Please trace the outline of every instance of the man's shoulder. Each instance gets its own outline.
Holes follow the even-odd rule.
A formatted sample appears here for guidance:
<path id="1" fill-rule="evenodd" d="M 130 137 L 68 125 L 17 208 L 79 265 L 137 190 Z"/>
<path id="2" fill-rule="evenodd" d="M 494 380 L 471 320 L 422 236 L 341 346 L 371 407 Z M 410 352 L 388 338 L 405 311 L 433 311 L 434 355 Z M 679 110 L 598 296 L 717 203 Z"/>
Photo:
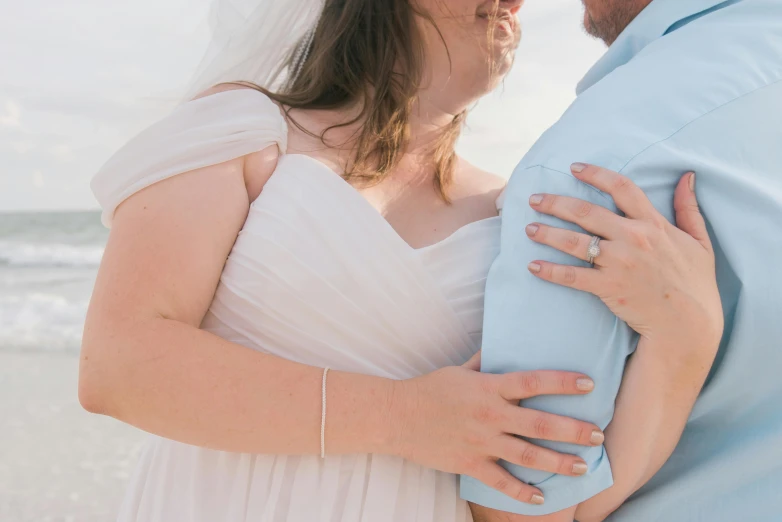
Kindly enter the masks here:
<path id="1" fill-rule="evenodd" d="M 544 134 L 519 165 L 520 169 L 541 166 L 567 173 L 569 164 L 575 161 L 596 163 L 618 171 L 644 150 L 668 139 L 684 128 L 697 123 L 700 119 L 757 90 L 782 80 L 782 3 L 777 0 L 746 0 L 686 25 L 650 44 L 628 63 L 620 67 L 581 94 L 556 124 Z"/>

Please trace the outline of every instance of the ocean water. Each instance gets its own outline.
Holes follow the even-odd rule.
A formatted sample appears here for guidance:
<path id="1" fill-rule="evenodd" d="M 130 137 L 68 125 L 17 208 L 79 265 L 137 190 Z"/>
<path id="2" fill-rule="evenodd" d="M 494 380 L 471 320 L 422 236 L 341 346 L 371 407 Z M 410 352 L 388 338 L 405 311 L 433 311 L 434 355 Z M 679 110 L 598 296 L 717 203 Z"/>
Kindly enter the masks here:
<path id="1" fill-rule="evenodd" d="M 99 212 L 59 212 L 55 213 L 34 213 L 0 214 L 0 351 L 33 351 L 78 353 L 87 307 L 108 234 L 107 230 L 101 225 Z"/>

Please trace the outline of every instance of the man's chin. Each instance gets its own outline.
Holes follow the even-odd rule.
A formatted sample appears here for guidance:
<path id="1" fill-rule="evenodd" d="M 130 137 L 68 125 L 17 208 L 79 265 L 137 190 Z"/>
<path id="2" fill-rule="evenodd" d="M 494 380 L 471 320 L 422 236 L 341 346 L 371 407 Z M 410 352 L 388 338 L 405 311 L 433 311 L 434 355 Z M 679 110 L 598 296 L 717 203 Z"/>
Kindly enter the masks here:
<path id="1" fill-rule="evenodd" d="M 583 27 L 586 33 L 590 36 L 596 39 L 603 41 L 606 45 L 610 45 L 605 36 L 598 28 L 598 25 L 597 25 L 587 9 L 585 9 L 584 14 L 583 23 Z"/>
<path id="2" fill-rule="evenodd" d="M 588 10 L 585 8 L 582 22 L 585 32 L 591 36 L 596 37 L 595 30 L 595 25 L 593 20 Z"/>

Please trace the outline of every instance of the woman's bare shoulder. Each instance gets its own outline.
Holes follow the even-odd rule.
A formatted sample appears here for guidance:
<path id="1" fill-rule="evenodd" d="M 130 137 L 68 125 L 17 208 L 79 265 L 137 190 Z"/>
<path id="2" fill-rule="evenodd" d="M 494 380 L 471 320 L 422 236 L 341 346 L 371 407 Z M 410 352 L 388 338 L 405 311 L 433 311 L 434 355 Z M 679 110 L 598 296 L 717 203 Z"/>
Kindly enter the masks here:
<path id="1" fill-rule="evenodd" d="M 475 166 L 462 158 L 459 158 L 454 174 L 454 179 L 453 194 L 454 198 L 463 198 L 479 196 L 484 197 L 493 205 L 507 185 L 507 179 L 497 174 L 486 171 Z"/>

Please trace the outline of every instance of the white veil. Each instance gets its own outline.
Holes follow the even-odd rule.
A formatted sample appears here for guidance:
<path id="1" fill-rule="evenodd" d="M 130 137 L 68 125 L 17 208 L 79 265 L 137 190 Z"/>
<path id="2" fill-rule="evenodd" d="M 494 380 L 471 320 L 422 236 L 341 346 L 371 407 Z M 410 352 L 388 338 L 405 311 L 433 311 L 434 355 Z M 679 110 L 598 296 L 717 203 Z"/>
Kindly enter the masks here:
<path id="1" fill-rule="evenodd" d="M 250 82 L 272 90 L 277 89 L 298 73 L 301 63 L 305 60 L 324 7 L 325 0 L 213 0 L 209 16 L 209 22 L 212 40 L 186 91 L 186 99 L 190 99 L 199 93 L 219 83 L 239 81 Z M 290 56 L 294 57 L 293 64 L 289 66 Z"/>

